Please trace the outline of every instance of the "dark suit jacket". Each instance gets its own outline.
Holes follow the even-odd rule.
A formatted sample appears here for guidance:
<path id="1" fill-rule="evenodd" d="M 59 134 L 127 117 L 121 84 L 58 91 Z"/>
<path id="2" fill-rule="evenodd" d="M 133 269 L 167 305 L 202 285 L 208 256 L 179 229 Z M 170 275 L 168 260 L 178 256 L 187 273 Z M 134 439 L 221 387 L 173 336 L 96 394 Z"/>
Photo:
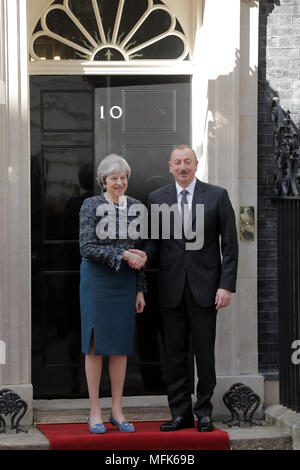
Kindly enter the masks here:
<path id="1" fill-rule="evenodd" d="M 160 272 L 159 277 L 159 294 L 161 307 L 172 308 L 177 306 L 182 297 L 186 278 L 197 302 L 204 307 L 214 306 L 216 292 L 219 287 L 235 292 L 236 286 L 238 255 L 238 246 L 235 215 L 226 190 L 221 187 L 204 183 L 197 179 L 192 203 L 193 223 L 193 229 L 195 229 L 195 210 L 196 204 L 204 204 L 204 241 L 202 249 L 186 250 L 186 239 L 174 239 L 174 227 L 171 223 L 170 239 L 164 239 L 160 236 L 158 240 L 148 239 L 145 248 L 150 262 L 154 255 L 158 254 Z M 178 203 L 175 182 L 150 193 L 148 201 L 148 210 L 150 214 L 152 204 L 158 205 L 166 203 L 170 206 Z"/>

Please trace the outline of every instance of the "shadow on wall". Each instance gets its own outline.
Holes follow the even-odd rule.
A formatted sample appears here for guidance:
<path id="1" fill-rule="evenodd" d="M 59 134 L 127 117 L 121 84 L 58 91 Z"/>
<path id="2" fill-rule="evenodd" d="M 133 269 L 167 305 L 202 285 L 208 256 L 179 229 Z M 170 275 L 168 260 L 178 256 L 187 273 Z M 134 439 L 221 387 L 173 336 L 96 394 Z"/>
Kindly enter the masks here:
<path id="1" fill-rule="evenodd" d="M 272 378 L 278 376 L 279 354 L 278 334 L 277 251 L 277 216 L 275 206 L 271 199 L 274 195 L 273 190 L 273 176 L 277 171 L 273 150 L 273 134 L 274 130 L 271 118 L 271 106 L 273 98 L 281 96 L 267 80 L 267 63 L 271 60 L 267 58 L 268 18 L 276 6 L 280 8 L 281 0 L 260 0 L 259 5 L 259 54 L 258 69 L 249 65 L 247 77 L 243 71 L 248 69 L 245 61 L 249 61 L 250 53 L 250 39 L 245 36 L 246 32 L 242 30 L 241 50 L 236 50 L 234 68 L 227 74 L 220 75 L 208 81 L 207 98 L 208 104 L 203 129 L 208 141 L 203 140 L 205 148 L 200 148 L 200 155 L 207 154 L 207 163 L 206 173 L 214 178 L 212 182 L 218 184 L 218 175 L 226 177 L 231 168 L 225 163 L 230 161 L 229 155 L 224 154 L 226 148 L 231 147 L 226 144 L 234 131 L 227 119 L 229 105 L 236 107 L 237 103 L 227 103 L 230 95 L 230 87 L 239 73 L 243 73 L 240 77 L 240 88 L 241 99 L 245 98 L 245 102 L 240 102 L 240 110 L 247 112 L 247 102 L 249 95 L 258 100 L 258 166 L 257 170 L 258 186 L 257 230 L 258 252 L 258 355 L 259 371 Z M 249 18 L 243 17 L 243 22 L 250 21 L 250 8 L 243 10 L 245 14 L 249 14 Z M 249 7 L 258 8 L 258 1 L 249 1 Z M 275 70 L 278 74 L 286 72 L 283 70 Z M 258 96 L 255 95 L 258 83 Z M 218 90 L 223 90 L 221 95 Z M 216 157 L 222 155 L 222 159 Z"/>
<path id="2" fill-rule="evenodd" d="M 225 52 L 228 43 L 228 52 L 225 58 L 218 54 L 217 45 L 214 51 L 216 57 L 220 57 L 221 64 L 217 64 L 209 63 L 207 87 L 205 94 L 207 106 L 203 117 L 202 138 L 203 145 L 199 153 L 206 156 L 206 173 L 208 182 L 222 186 L 226 186 L 229 191 L 232 202 L 237 205 L 239 200 L 239 187 L 236 183 L 236 176 L 238 176 L 238 162 L 233 160 L 239 159 L 239 148 L 234 144 L 240 142 L 236 134 L 239 130 L 238 122 L 244 112 L 246 117 L 251 116 L 252 122 L 255 117 L 256 106 L 252 104 L 257 98 L 257 88 L 258 70 L 255 62 L 251 62 L 253 46 L 250 42 L 252 32 L 250 28 L 252 19 L 250 9 L 258 9 L 258 2 L 252 1 L 247 5 L 243 5 L 241 21 L 241 41 L 236 32 L 236 44 L 240 43 L 241 49 L 234 49 L 232 38 L 226 40 Z M 240 370 L 245 370 L 250 361 L 246 364 L 246 348 L 241 345 L 242 340 L 237 334 L 233 339 L 231 328 L 232 322 L 220 318 L 217 329 L 216 354 L 216 369 L 223 374 L 232 375 L 231 367 Z M 233 366 L 227 358 L 235 358 L 236 350 L 241 351 L 243 356 L 239 364 L 237 360 Z M 224 349 L 222 337 L 232 337 L 232 341 Z M 234 306 L 231 314 L 239 316 L 239 307 Z M 251 135 L 247 133 L 246 137 L 251 145 L 253 140 Z M 239 207 L 235 207 L 236 218 L 239 218 Z M 215 13 L 211 17 L 211 30 Z M 212 34 L 209 39 L 213 40 L 215 35 Z M 214 74 L 219 69 L 221 74 Z M 235 157 L 230 153 L 235 151 Z M 245 293 L 241 292 L 242 298 Z"/>
<path id="3" fill-rule="evenodd" d="M 257 88 L 258 70 L 256 66 L 252 67 L 250 62 L 251 54 L 251 49 L 250 39 L 247 28 L 243 28 L 243 24 L 250 24 L 250 8 L 258 8 L 258 1 L 250 0 L 249 5 L 241 11 L 241 19 L 242 23 L 241 32 L 241 50 L 235 49 L 235 55 L 234 62 L 232 66 L 224 62 L 223 67 L 226 73 L 208 79 L 207 92 L 206 98 L 207 102 L 206 114 L 204 119 L 202 145 L 200 149 L 200 155 L 207 155 L 206 169 L 204 173 L 209 176 L 213 183 L 219 184 L 218 177 L 233 177 L 230 173 L 231 167 L 227 164 L 230 159 L 231 155 L 225 155 L 226 149 L 230 152 L 232 147 L 227 143 L 235 138 L 233 134 L 236 130 L 227 119 L 228 114 L 233 117 L 233 113 L 237 112 L 237 119 L 239 119 L 238 114 L 249 114 L 249 96 L 256 96 Z M 232 86 L 237 85 L 237 94 L 240 93 L 237 100 L 232 100 Z M 219 158 L 220 152 L 223 156 L 222 159 Z"/>

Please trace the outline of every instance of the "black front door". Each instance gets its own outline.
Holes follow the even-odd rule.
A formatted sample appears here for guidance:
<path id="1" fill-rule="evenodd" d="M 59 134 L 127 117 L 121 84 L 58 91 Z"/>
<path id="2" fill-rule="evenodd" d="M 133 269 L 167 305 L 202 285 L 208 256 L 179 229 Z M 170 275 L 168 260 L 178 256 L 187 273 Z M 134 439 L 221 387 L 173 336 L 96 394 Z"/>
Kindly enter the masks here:
<path id="1" fill-rule="evenodd" d="M 109 153 L 117 153 L 124 156 L 133 169 L 127 193 L 145 203 L 149 192 L 172 181 L 167 167 L 170 151 L 175 144 L 190 143 L 190 78 L 179 76 L 123 77 L 81 76 L 33 76 L 31 80 L 31 137 L 32 215 L 32 376 L 35 398 L 74 397 L 88 397 L 84 369 L 84 357 L 81 353 L 79 295 L 79 273 L 80 259 L 78 241 L 79 210 L 84 199 L 98 193 L 95 172 L 101 159 Z M 135 353 L 129 357 L 124 395 L 165 394 L 162 352 L 163 339 L 157 295 L 157 269 L 153 267 L 147 271 L 149 290 L 146 299 L 147 306 L 144 313 L 136 317 Z M 110 396 L 110 390 L 106 362 L 101 385 L 101 396 Z"/>

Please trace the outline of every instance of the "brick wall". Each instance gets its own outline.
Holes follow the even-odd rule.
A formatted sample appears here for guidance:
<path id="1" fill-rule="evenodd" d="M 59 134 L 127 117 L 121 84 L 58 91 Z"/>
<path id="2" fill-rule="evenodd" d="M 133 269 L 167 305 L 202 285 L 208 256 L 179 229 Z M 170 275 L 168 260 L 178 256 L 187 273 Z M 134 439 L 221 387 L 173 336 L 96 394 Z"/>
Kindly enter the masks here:
<path id="1" fill-rule="evenodd" d="M 273 195 L 272 184 L 273 174 L 277 172 L 273 159 L 273 149 L 272 145 L 273 127 L 270 116 L 270 108 L 273 96 L 278 96 L 283 109 L 291 111 L 291 116 L 297 126 L 300 126 L 300 0 L 260 0 L 259 38 L 258 101 L 258 318 L 259 354 L 259 370 L 266 376 L 274 376 L 278 371 L 278 321 L 277 298 L 277 222 L 275 204 L 271 199 Z"/>

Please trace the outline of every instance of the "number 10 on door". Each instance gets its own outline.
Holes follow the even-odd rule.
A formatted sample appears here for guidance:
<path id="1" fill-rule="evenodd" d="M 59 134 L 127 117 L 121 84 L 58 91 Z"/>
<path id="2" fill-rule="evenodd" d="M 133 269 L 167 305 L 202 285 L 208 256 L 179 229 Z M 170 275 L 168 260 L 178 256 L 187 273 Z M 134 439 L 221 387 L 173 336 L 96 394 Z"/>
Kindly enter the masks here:
<path id="1" fill-rule="evenodd" d="M 121 107 L 119 106 L 114 106 L 110 108 L 109 113 L 112 119 L 119 119 L 122 117 L 123 111 Z M 100 106 L 100 119 L 105 119 L 105 106 Z"/>

